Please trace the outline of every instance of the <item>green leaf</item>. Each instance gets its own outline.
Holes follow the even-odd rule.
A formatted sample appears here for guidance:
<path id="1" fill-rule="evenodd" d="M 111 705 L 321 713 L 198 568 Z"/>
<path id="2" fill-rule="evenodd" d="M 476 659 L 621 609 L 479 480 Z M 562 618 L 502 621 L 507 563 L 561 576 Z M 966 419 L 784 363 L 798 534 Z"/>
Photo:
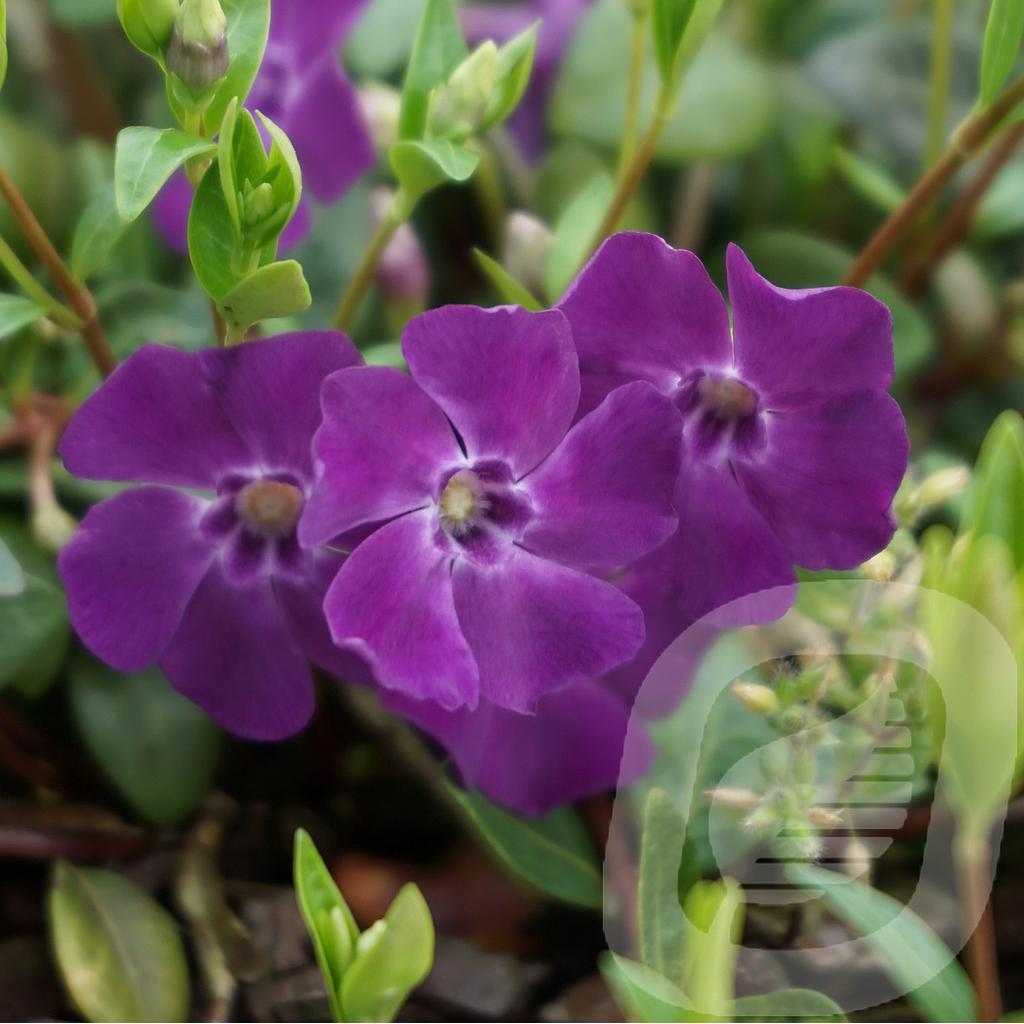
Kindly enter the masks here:
<path id="1" fill-rule="evenodd" d="M 173 173 L 190 159 L 214 153 L 217 147 L 214 142 L 171 128 L 161 130 L 153 128 L 136 126 L 123 129 L 118 135 L 115 151 L 115 195 L 117 211 L 123 219 L 129 222 L 137 218 L 149 205 Z"/>
<path id="2" fill-rule="evenodd" d="M 555 226 L 552 245 L 544 278 L 547 298 L 554 303 L 561 297 L 588 256 L 591 243 L 613 196 L 614 184 L 609 174 L 601 173 L 593 177 L 567 206 Z"/>
<path id="3" fill-rule="evenodd" d="M 303 312 L 311 305 L 311 294 L 300 264 L 294 260 L 273 263 L 258 269 L 244 279 L 220 300 L 219 308 L 228 324 L 241 331 L 263 320 L 289 316 Z"/>
<path id="4" fill-rule="evenodd" d="M 401 110 L 399 122 L 399 138 L 403 140 L 415 140 L 424 138 L 428 119 L 430 95 L 433 89 L 445 82 L 454 69 L 467 56 L 468 51 L 455 8 L 454 0 L 427 0 L 418 28 L 403 86 Z"/>
<path id="5" fill-rule="evenodd" d="M 71 272 L 77 280 L 84 281 L 101 266 L 106 257 L 121 238 L 129 226 L 117 210 L 114 182 L 110 182 L 97 192 L 81 214 L 72 239 L 71 260 Z"/>
<path id="6" fill-rule="evenodd" d="M 560 808 L 538 818 L 523 818 L 496 806 L 479 793 L 449 786 L 450 791 L 494 851 L 510 869 L 550 896 L 589 908 L 600 909 L 603 902 L 601 865 L 589 835 L 575 812 L 569 807 Z"/>
<path id="7" fill-rule="evenodd" d="M 156 827 L 171 827 L 181 824 L 194 810 L 209 787 L 217 765 L 221 733 L 204 712 L 174 691 L 157 668 L 122 675 L 83 653 L 73 660 L 69 672 L 69 696 L 71 710 L 85 747 L 124 798 L 143 819 Z"/>
<path id="8" fill-rule="evenodd" d="M 521 306 L 530 311 L 540 311 L 543 307 L 542 303 L 530 293 L 528 289 L 511 275 L 501 264 L 479 248 L 474 248 L 473 253 L 476 263 L 488 279 L 504 302 Z"/>
<path id="9" fill-rule="evenodd" d="M 0 597 L 16 597 L 24 591 L 26 584 L 25 577 L 20 565 L 4 542 L 0 539 Z"/>
<path id="10" fill-rule="evenodd" d="M 666 81 L 671 80 L 679 47 L 698 0 L 652 0 L 651 9 L 651 21 L 655 56 L 662 79 Z"/>
<path id="11" fill-rule="evenodd" d="M 341 1005 L 347 1021 L 389 1022 L 394 1020 L 410 992 L 424 980 L 432 967 L 435 940 L 433 923 L 429 908 L 417 886 L 409 882 L 401 889 L 382 920 L 376 923 L 358 939 L 356 956 L 341 980 Z"/>
<path id="12" fill-rule="evenodd" d="M 16 333 L 35 322 L 46 315 L 47 310 L 23 296 L 0 294 L 0 339 Z"/>
<path id="13" fill-rule="evenodd" d="M 653 1024 L 684 1019 L 686 1012 L 683 1008 L 689 1004 L 685 995 L 662 975 L 650 968 L 606 950 L 598 959 L 599 969 L 615 999 L 629 1019 L 636 1019 Z"/>
<path id="14" fill-rule="evenodd" d="M 734 979 L 738 946 L 741 937 L 743 914 L 743 889 L 734 879 L 725 878 L 714 882 L 698 882 L 691 889 L 683 906 L 692 926 L 687 931 L 680 988 L 687 994 L 690 1003 L 701 1017 L 712 1016 L 731 1018 L 733 1013 Z"/>
<path id="15" fill-rule="evenodd" d="M 299 205 L 302 191 L 302 176 L 299 162 L 291 141 L 282 129 L 258 110 L 257 115 L 271 140 L 271 147 L 268 157 L 269 166 L 282 165 L 287 174 L 277 176 L 278 187 L 292 190 L 290 207 L 285 220 L 285 224 L 290 221 Z"/>
<path id="16" fill-rule="evenodd" d="M 538 21 L 498 49 L 497 60 L 498 66 L 496 84 L 480 127 L 481 132 L 504 121 L 518 105 L 528 85 L 534 63 L 539 23 Z"/>
<path id="17" fill-rule="evenodd" d="M 233 267 L 235 243 L 234 227 L 218 174 L 211 170 L 205 174 L 196 190 L 189 216 L 188 229 L 189 254 L 196 276 L 208 294 L 218 302 L 238 284 L 238 275 Z"/>
<path id="18" fill-rule="evenodd" d="M 967 975 L 945 943 L 918 916 L 891 897 L 863 883 L 855 882 L 840 874 L 804 864 L 790 864 L 786 869 L 792 881 L 807 889 L 820 890 L 827 907 L 855 933 L 862 937 L 877 952 L 880 963 L 923 1016 L 930 1021 L 967 1021 L 976 1019 L 977 1010 L 974 993 Z"/>
<path id="19" fill-rule="evenodd" d="M 181 939 L 173 918 L 137 885 L 118 875 L 105 870 L 81 869 L 59 860 L 55 867 L 48 903 L 50 927 L 56 959 L 64 984 L 78 1009 L 89 1021 L 186 1021 L 189 1001 L 189 975 Z"/>
<path id="20" fill-rule="evenodd" d="M 760 272 L 776 285 L 791 288 L 823 287 L 836 284 L 853 263 L 854 254 L 835 244 L 800 232 L 783 230 L 763 230 L 744 237 L 740 244 Z M 894 341 L 897 387 L 904 386 L 909 378 L 929 359 L 934 346 L 933 332 L 926 318 L 912 305 L 905 300 L 895 286 L 883 275 L 875 275 L 865 287 L 890 308 L 894 323 Z"/>
<path id="21" fill-rule="evenodd" d="M 987 107 L 997 96 L 1009 78 L 1024 39 L 1024 5 L 1018 0 L 992 0 L 985 32 L 981 63 L 979 100 L 982 107 Z"/>
<path id="22" fill-rule="evenodd" d="M 406 66 L 414 44 L 426 0 L 375 0 L 368 8 L 348 39 L 345 48 L 345 62 L 356 81 L 372 80 L 383 81 L 393 79 Z"/>
<path id="23" fill-rule="evenodd" d="M 389 159 L 394 173 L 409 204 L 414 205 L 427 193 L 447 182 L 464 182 L 472 176 L 479 162 L 479 153 L 443 139 L 426 141 L 399 141 L 389 148 Z"/>
<path id="24" fill-rule="evenodd" d="M 657 162 L 677 165 L 699 160 L 725 161 L 752 151 L 770 134 L 777 122 L 781 107 L 779 79 L 765 62 L 744 49 L 721 31 L 712 33 L 689 64 L 676 97 L 676 104 L 659 141 L 655 156 Z M 631 18 L 622 0 L 598 0 L 583 21 L 563 64 L 551 101 L 550 122 L 556 133 L 589 142 L 613 152 L 618 149 L 627 106 L 627 85 L 629 77 Z M 641 85 L 641 116 L 644 123 L 653 115 L 661 78 L 654 57 L 650 54 Z M 696 24 L 699 6 L 690 27 Z"/>
<path id="25" fill-rule="evenodd" d="M 204 116 L 204 123 L 210 131 L 220 125 L 231 99 L 236 99 L 241 107 L 247 97 L 263 59 L 268 37 L 271 13 L 271 0 L 220 0 L 227 22 L 227 42 L 230 59 L 230 67 Z"/>
<path id="26" fill-rule="evenodd" d="M 962 531 L 971 531 L 977 536 L 999 537 L 1007 546 L 1016 570 L 1024 569 L 1024 420 L 1016 410 L 1008 410 L 999 416 L 991 427 L 982 447 L 969 493 L 961 527 Z"/>
<path id="27" fill-rule="evenodd" d="M 305 830 L 299 829 L 295 835 L 293 877 L 297 901 L 311 939 L 318 964 L 326 984 L 335 1021 L 344 1020 L 340 999 L 342 978 L 351 961 L 359 935 L 357 926 L 345 901 L 310 837 Z"/>
<path id="28" fill-rule="evenodd" d="M 840 1007 L 825 994 L 809 989 L 789 988 L 762 995 L 743 997 L 735 1001 L 733 1012 L 737 1021 L 766 1022 L 787 1022 L 797 1020 L 804 1022 L 840 1022 L 848 1020 Z"/>
<path id="29" fill-rule="evenodd" d="M 6 0 L 0 0 L 0 87 L 2 87 L 6 74 L 8 59 L 6 40 Z"/>
<path id="30" fill-rule="evenodd" d="M 882 211 L 890 213 L 896 210 L 903 202 L 906 195 L 905 191 L 883 168 L 867 159 L 838 145 L 835 151 L 835 166 L 851 185 L 865 198 Z"/>

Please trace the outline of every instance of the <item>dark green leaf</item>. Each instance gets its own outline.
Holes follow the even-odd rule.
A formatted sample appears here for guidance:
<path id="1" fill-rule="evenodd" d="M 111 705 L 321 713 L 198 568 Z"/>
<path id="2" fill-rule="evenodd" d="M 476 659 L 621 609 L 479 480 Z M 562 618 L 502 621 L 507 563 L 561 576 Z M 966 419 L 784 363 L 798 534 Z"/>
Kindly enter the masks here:
<path id="1" fill-rule="evenodd" d="M 25 576 L 19 564 L 7 546 L 0 539 L 0 598 L 17 596 L 24 591 L 26 584 Z"/>
<path id="2" fill-rule="evenodd" d="M 28 299 L 21 296 L 0 294 L 0 339 L 16 333 L 46 315 L 47 310 Z"/>
<path id="3" fill-rule="evenodd" d="M 311 301 L 310 291 L 300 264 L 292 259 L 270 264 L 260 268 L 244 279 L 220 300 L 219 307 L 227 323 L 238 330 L 243 330 L 263 320 L 295 315 L 307 309 Z"/>
<path id="4" fill-rule="evenodd" d="M 93 198 L 83 212 L 76 227 L 72 242 L 71 261 L 71 270 L 76 279 L 84 281 L 100 266 L 127 229 L 129 223 L 122 218 L 117 209 L 114 183 L 109 181 Z"/>
<path id="5" fill-rule="evenodd" d="M 877 952 L 880 963 L 923 1016 L 930 1021 L 976 1021 L 977 1009 L 973 990 L 966 974 L 952 952 L 921 918 L 887 894 L 834 872 L 804 864 L 792 864 L 786 867 L 791 879 L 804 888 L 820 891 L 828 908 L 856 934 L 862 937 Z"/>
<path id="6" fill-rule="evenodd" d="M 1007 81 L 1015 63 L 1024 37 L 1024 4 L 1019 0 L 992 0 L 985 32 L 981 65 L 979 99 L 982 106 L 988 106 L 997 96 Z"/>
<path id="7" fill-rule="evenodd" d="M 115 195 L 117 211 L 123 219 L 130 222 L 139 216 L 148 206 L 174 172 L 192 158 L 213 153 L 217 148 L 215 143 L 176 129 L 159 129 L 135 126 L 123 129 L 118 136 L 115 153 Z"/>
<path id="8" fill-rule="evenodd" d="M 174 827 L 186 819 L 200 802 L 215 773 L 221 733 L 204 712 L 173 690 L 158 669 L 123 675 L 83 654 L 72 660 L 69 676 L 70 706 L 84 745 L 128 803 L 150 824 L 160 827 Z"/>
<path id="9" fill-rule="evenodd" d="M 403 87 L 399 131 L 399 138 L 405 140 L 422 139 L 426 129 L 431 91 L 444 82 L 468 52 L 456 12 L 454 0 L 428 0 L 420 20 Z"/>
<path id="10" fill-rule="evenodd" d="M 671 80 L 678 50 L 688 23 L 694 10 L 697 0 L 652 0 L 651 9 L 652 29 L 655 55 L 661 75 L 664 80 Z"/>
<path id="11" fill-rule="evenodd" d="M 479 153 L 443 139 L 426 141 L 400 141 L 390 147 L 389 159 L 396 177 L 409 203 L 413 205 L 424 195 L 445 183 L 466 181 L 473 175 L 479 162 Z"/>
<path id="12" fill-rule="evenodd" d="M 189 1002 L 189 976 L 182 943 L 174 919 L 145 892 L 125 878 L 106 870 L 80 869 L 61 861 L 56 866 L 49 896 L 49 917 L 55 955 L 65 985 L 79 1011 L 90 1021 L 186 1021 Z"/>
<path id="13" fill-rule="evenodd" d="M 763 995 L 744 997 L 736 1000 L 734 1006 L 735 1019 L 740 1021 L 763 1022 L 787 1022 L 797 1020 L 804 1022 L 839 1022 L 848 1020 L 840 1007 L 826 995 L 813 990 L 797 988 L 790 988 Z"/>
<path id="14" fill-rule="evenodd" d="M 614 184 L 609 175 L 603 173 L 594 176 L 568 205 L 557 222 L 544 279 L 548 299 L 554 303 L 561 297 L 589 255 L 589 249 L 613 196 Z"/>
<path id="15" fill-rule="evenodd" d="M 601 865 L 589 835 L 575 812 L 569 807 L 561 808 L 539 818 L 523 818 L 494 805 L 478 792 L 464 790 L 451 786 L 451 792 L 492 848 L 509 868 L 546 893 L 559 899 L 599 910 L 603 901 Z"/>
<path id="16" fill-rule="evenodd" d="M 499 263 L 479 248 L 474 248 L 473 252 L 475 261 L 504 302 L 521 306 L 529 311 L 540 311 L 543 307 L 541 302 L 537 299 Z"/>
<path id="17" fill-rule="evenodd" d="M 0 0 L 0 87 L 2 87 L 5 78 L 8 60 L 6 40 L 6 0 Z"/>
<path id="18" fill-rule="evenodd" d="M 203 177 L 197 189 L 189 215 L 188 232 L 189 255 L 197 278 L 210 296 L 219 302 L 238 282 L 239 276 L 233 266 L 235 243 L 234 227 L 218 174 L 212 168 Z"/>

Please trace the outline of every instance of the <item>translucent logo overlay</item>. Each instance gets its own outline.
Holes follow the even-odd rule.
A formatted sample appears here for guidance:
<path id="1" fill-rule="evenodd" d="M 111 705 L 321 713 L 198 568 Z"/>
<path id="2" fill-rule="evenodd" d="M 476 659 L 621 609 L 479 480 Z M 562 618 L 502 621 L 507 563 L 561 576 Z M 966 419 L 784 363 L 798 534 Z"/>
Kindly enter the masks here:
<path id="1" fill-rule="evenodd" d="M 698 926 L 682 908 L 680 879 L 693 865 L 705 877 L 726 876 L 742 885 L 746 928 L 726 939 L 742 996 L 795 987 L 817 989 L 850 1014 L 890 1001 L 926 984 L 964 948 L 987 898 L 1018 756 L 1017 663 L 1001 632 L 973 607 L 936 591 L 904 583 L 836 580 L 801 584 L 795 605 L 776 621 L 741 628 L 734 623 L 775 617 L 794 600 L 795 590 L 768 591 L 721 609 L 691 627 L 671 645 L 644 680 L 634 704 L 605 862 L 605 929 L 610 948 L 630 970 L 631 982 L 653 998 L 696 1014 L 717 1012 L 661 962 L 707 937 L 707 921 Z M 992 838 L 969 900 L 957 889 L 957 865 L 966 825 Z M 836 912 L 866 883 L 882 891 L 894 877 L 901 888 L 875 902 L 875 917 L 852 928 Z M 893 971 L 885 955 L 907 934 L 923 935 L 922 922 L 944 942 L 949 958 L 917 957 L 913 948 Z M 672 815 L 652 818 L 652 791 Z"/>

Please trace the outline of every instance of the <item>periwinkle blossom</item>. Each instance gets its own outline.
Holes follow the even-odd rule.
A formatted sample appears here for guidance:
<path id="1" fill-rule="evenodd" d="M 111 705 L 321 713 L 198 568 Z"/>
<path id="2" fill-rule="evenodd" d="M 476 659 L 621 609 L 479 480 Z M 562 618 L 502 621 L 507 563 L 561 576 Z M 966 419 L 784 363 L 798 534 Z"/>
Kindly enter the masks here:
<path id="1" fill-rule="evenodd" d="M 356 682 L 371 681 L 365 662 L 334 647 L 323 622 L 321 600 L 343 557 L 330 550 L 305 551 L 297 544 L 296 525 L 314 480 L 310 443 L 319 419 L 318 391 L 328 373 L 360 364 L 362 358 L 343 334 L 322 332 L 281 336 L 236 347 L 188 352 L 147 344 L 126 360 L 77 412 L 66 430 L 60 450 L 68 470 L 84 478 L 145 483 L 93 506 L 59 560 L 72 622 L 85 646 L 116 669 L 133 672 L 157 662 L 174 687 L 234 733 L 269 741 L 289 736 L 307 723 L 315 703 L 310 660 Z"/>
<path id="2" fill-rule="evenodd" d="M 624 232 L 606 241 L 559 305 L 571 323 L 581 363 L 584 411 L 629 381 L 647 380 L 672 400 L 682 415 L 684 460 L 675 496 L 680 528 L 660 549 L 635 564 L 619 582 L 647 611 L 648 639 L 643 656 L 632 665 L 634 684 L 684 627 L 735 600 L 767 590 L 767 603 L 732 606 L 751 619 L 784 613 L 795 564 L 809 569 L 852 569 L 886 546 L 896 528 L 890 505 L 907 467 L 908 441 L 901 410 L 887 392 L 894 370 L 891 314 L 867 292 L 843 287 L 791 291 L 774 286 L 760 276 L 737 246 L 728 248 L 727 266 L 732 315 L 698 258 L 651 235 Z"/>
<path id="3" fill-rule="evenodd" d="M 452 306 L 420 315 L 406 327 L 402 347 L 412 376 L 391 368 L 342 369 L 326 379 L 322 393 L 323 423 L 313 440 L 319 480 L 300 520 L 299 541 L 312 547 L 368 524 L 384 523 L 350 554 L 327 594 L 324 608 L 334 641 L 366 658 L 382 687 L 450 711 L 476 708 L 483 702 L 528 715 L 543 696 L 591 679 L 632 657 L 643 641 L 643 617 L 635 602 L 591 571 L 623 565 L 653 549 L 676 529 L 671 494 L 679 468 L 680 418 L 672 403 L 647 382 L 635 382 L 617 390 L 573 427 L 580 391 L 578 362 L 568 324 L 562 313 Z"/>
<path id="4" fill-rule="evenodd" d="M 326 205 L 337 201 L 376 161 L 376 153 L 357 92 L 341 66 L 339 50 L 370 0 L 287 0 L 273 3 L 269 40 L 261 66 L 245 105 L 251 110 L 259 110 L 282 128 L 293 144 L 302 169 L 303 183 L 317 201 Z M 193 190 L 183 172 L 177 173 L 160 194 L 153 207 L 154 221 L 169 247 L 180 253 L 187 252 L 187 225 Z M 307 204 L 302 203 L 280 239 L 285 248 L 299 242 L 309 230 L 310 216 Z"/>
<path id="5" fill-rule="evenodd" d="M 511 4 L 492 1 L 468 4 L 459 12 L 469 45 L 476 45 L 490 38 L 502 45 L 537 21 L 541 21 L 531 78 L 526 93 L 508 123 L 524 153 L 531 160 L 538 160 L 542 154 L 547 134 L 547 116 L 549 99 L 564 56 L 580 21 L 590 5 L 590 0 L 523 0 Z"/>

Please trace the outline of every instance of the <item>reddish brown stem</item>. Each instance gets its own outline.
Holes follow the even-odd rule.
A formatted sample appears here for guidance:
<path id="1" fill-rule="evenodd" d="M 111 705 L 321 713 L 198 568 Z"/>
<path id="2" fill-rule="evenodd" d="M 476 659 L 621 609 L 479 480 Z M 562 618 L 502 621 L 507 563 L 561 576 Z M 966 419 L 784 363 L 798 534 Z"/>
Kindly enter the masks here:
<path id="1" fill-rule="evenodd" d="M 998 956 L 993 914 L 990 899 L 991 882 L 989 861 L 990 853 L 986 843 L 976 840 L 963 846 L 959 852 L 960 893 L 965 921 L 977 922 L 966 949 L 968 971 L 978 996 L 978 1020 L 984 1022 L 1000 1021 L 1002 1014 L 1002 1001 L 998 968 Z"/>

